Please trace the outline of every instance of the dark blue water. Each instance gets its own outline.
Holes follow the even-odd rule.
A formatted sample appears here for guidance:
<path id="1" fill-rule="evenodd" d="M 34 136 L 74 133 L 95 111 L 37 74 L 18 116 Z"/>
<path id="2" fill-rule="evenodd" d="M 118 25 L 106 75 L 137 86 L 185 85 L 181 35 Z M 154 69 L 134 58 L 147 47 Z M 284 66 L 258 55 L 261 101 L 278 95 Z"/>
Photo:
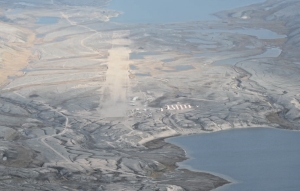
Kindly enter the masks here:
<path id="1" fill-rule="evenodd" d="M 256 128 L 251 129 L 230 130 L 213 133 L 179 137 L 168 139 L 167 141 L 184 148 L 191 159 L 179 164 L 182 167 L 187 167 L 193 169 L 220 174 L 231 177 L 237 182 L 216 190 L 229 191 L 300 191 L 300 132 L 288 131 L 269 128 Z"/>
<path id="2" fill-rule="evenodd" d="M 123 12 L 123 14 L 116 18 L 111 20 L 117 22 L 140 23 L 165 23 L 182 22 L 191 21 L 206 20 L 210 20 L 215 18 L 212 14 L 223 10 L 227 10 L 235 8 L 249 5 L 257 3 L 261 3 L 265 1 L 263 0 L 201 0 L 136 0 L 112 0 L 107 8 Z"/>

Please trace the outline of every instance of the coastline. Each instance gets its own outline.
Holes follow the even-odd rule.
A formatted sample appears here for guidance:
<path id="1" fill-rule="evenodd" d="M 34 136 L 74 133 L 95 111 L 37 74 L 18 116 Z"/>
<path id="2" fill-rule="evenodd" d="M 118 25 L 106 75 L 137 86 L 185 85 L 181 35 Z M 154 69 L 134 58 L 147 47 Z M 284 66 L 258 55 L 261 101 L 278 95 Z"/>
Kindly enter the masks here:
<path id="1" fill-rule="evenodd" d="M 225 180 L 229 182 L 211 190 L 216 191 L 223 191 L 224 188 L 225 190 L 225 187 L 229 187 L 240 182 L 232 177 L 229 176 L 225 174 L 222 174 L 217 172 L 209 171 L 198 169 L 186 164 L 175 164 L 177 170 L 187 170 L 190 172 L 206 173 L 212 175 L 216 176 Z M 184 162 L 186 161 L 196 159 L 192 156 L 193 151 L 187 149 L 186 147 L 179 143 L 169 140 L 180 136 L 183 137 L 195 136 L 200 135 L 205 133 L 195 133 L 193 134 L 185 135 L 181 135 L 168 137 L 163 140 L 165 142 L 176 146 L 180 149 L 182 149 L 185 153 L 185 159 L 177 162 Z M 299 132 L 299 131 L 288 129 L 290 128 L 282 127 L 284 128 L 278 127 L 267 126 L 264 126 L 260 127 L 249 127 L 241 128 L 243 127 L 228 129 L 215 131 L 213 132 L 206 132 L 209 133 L 215 133 L 227 131 L 241 130 L 254 129 L 275 129 L 279 131 L 284 131 L 289 132 L 294 131 Z"/>
<path id="2" fill-rule="evenodd" d="M 181 187 L 187 190 L 195 191 L 199 190 L 204 191 L 213 190 L 215 189 L 231 183 L 231 182 L 223 178 L 209 172 L 197 171 L 189 169 L 181 169 L 177 163 L 187 160 L 186 154 L 184 150 L 180 147 L 174 144 L 166 142 L 165 138 L 159 138 L 161 139 L 156 139 L 148 142 L 143 145 L 150 150 L 159 150 L 165 147 L 171 147 L 177 151 L 176 156 L 170 160 L 167 160 L 163 158 L 154 159 L 162 164 L 167 167 L 164 171 L 158 172 L 153 173 L 156 180 L 156 182 L 164 181 L 166 183 L 176 185 Z M 177 178 L 166 180 L 166 177 L 169 177 L 169 174 L 173 174 Z M 201 181 L 201 188 L 198 187 Z M 192 181 L 196 179 L 198 181 Z M 164 149 L 167 150 L 169 149 Z"/>
<path id="3" fill-rule="evenodd" d="M 71 6 L 73 2 L 57 5 L 40 5 L 41 9 L 26 7 L 23 12 L 9 17 L 14 23 L 0 24 L 4 31 L 9 28 L 25 35 L 13 35 L 5 40 L 6 45 L 0 48 L 0 55 L 5 53 L 4 70 L 0 71 L 0 83 L 9 84 L 1 90 L 1 100 L 2 107 L 0 120 L 3 131 L 3 143 L 9 139 L 12 143 L 4 151 L 12 156 L 2 167 L 2 177 L 11 176 L 6 185 L 0 185 L 0 189 L 9 190 L 11 186 L 18 190 L 25 186 L 40 187 L 51 190 L 157 190 L 180 191 L 187 190 L 218 191 L 235 183 L 233 179 L 224 175 L 208 171 L 202 171 L 178 164 L 192 158 L 189 151 L 179 145 L 167 142 L 169 138 L 220 132 L 226 130 L 250 129 L 264 127 L 292 130 L 300 129 L 298 125 L 300 95 L 298 91 L 298 66 L 291 61 L 298 55 L 288 55 L 296 46 L 285 47 L 290 42 L 299 42 L 288 35 L 295 30 L 284 25 L 282 19 L 270 21 L 264 19 L 282 6 L 261 5 L 265 10 L 256 12 L 256 7 L 237 8 L 233 11 L 224 11 L 218 14 L 225 22 L 198 22 L 152 25 L 119 24 L 109 19 L 121 13 L 112 10 L 101 9 L 87 1 L 85 6 Z M 286 34 L 283 39 L 266 40 L 254 34 L 235 33 L 235 29 L 274 28 L 277 34 Z M 11 169 L 9 163 L 20 159 L 15 157 L 13 148 L 21 148 L 20 144 L 32 154 L 25 165 L 17 169 Z M 38 17 L 61 17 L 57 23 L 41 25 L 32 24 Z M 282 50 L 281 55 L 272 57 L 251 59 L 246 58 L 257 54 L 265 56 L 269 49 Z M 234 59 L 240 56 L 246 60 L 234 65 L 215 65 L 214 62 L 229 62 L 236 63 Z M 163 108 L 175 104 L 183 109 L 169 111 Z M 16 11 L 16 5 L 8 5 L 4 12 Z M 28 31 L 24 23 L 32 23 Z M 4 38 L 0 30 L 0 41 Z M 132 54 L 140 58 L 131 59 Z M 22 68 L 27 72 L 22 74 Z"/>

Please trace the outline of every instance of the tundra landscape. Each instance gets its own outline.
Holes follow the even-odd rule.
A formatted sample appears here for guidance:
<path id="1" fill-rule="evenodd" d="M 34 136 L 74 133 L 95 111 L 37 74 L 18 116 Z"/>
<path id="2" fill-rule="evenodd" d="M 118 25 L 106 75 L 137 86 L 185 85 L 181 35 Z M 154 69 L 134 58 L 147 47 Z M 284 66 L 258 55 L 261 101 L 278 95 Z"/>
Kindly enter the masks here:
<path id="1" fill-rule="evenodd" d="M 208 191 L 230 183 L 230 181 L 209 173 L 178 168 L 177 163 L 187 159 L 185 151 L 180 147 L 164 141 L 165 138 L 184 135 L 207 133 L 231 129 L 243 128 L 272 127 L 296 131 L 300 129 L 300 2 L 296 0 L 269 0 L 265 2 L 215 13 L 216 20 L 150 24 L 113 22 L 113 18 L 122 16 L 120 12 L 107 8 L 108 0 L 87 0 L 83 1 L 59 0 L 40 1 L 34 0 L 1 0 L 0 5 L 0 179 L 0 190 L 18 190 L 31 191 L 58 190 L 62 191 L 81 190 L 129 190 L 144 191 L 148 190 L 171 191 Z"/>

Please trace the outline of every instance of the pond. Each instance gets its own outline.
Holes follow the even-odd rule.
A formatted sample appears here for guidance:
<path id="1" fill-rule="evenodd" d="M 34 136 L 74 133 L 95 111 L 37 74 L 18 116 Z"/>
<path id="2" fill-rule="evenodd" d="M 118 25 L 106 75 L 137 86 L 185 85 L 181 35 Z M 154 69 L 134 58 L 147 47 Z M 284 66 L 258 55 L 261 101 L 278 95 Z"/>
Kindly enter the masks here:
<path id="1" fill-rule="evenodd" d="M 36 24 L 54 24 L 58 22 L 59 18 L 60 17 L 38 17 L 37 20 Z"/>
<path id="2" fill-rule="evenodd" d="M 203 29 L 199 30 L 199 32 L 214 33 L 229 33 L 246 35 L 253 36 L 259 39 L 275 39 L 286 38 L 286 35 L 281 35 L 267 29 L 259 28 L 240 28 L 238 29 L 227 30 L 221 29 Z"/>
<path id="3" fill-rule="evenodd" d="M 195 69 L 192 65 L 177 65 L 173 67 L 172 66 L 173 70 L 163 70 L 161 71 L 168 72 L 175 72 L 186 71 L 190 70 Z"/>
<path id="4" fill-rule="evenodd" d="M 235 180 L 234 183 L 217 189 L 217 191 L 271 191 L 298 191 L 300 187 L 300 146 L 300 132 L 291 131 L 269 128 L 251 128 L 249 129 L 243 129 L 229 130 L 212 133 L 207 133 L 196 135 L 179 137 L 167 139 L 167 142 L 175 144 L 186 150 L 187 154 L 190 159 L 178 164 L 182 168 L 186 168 L 194 170 L 209 172 L 218 175 L 222 174 L 227 179 Z"/>
<path id="5" fill-rule="evenodd" d="M 234 58 L 222 60 L 217 60 L 219 61 L 214 62 L 214 65 L 235 65 L 240 62 L 248 60 L 258 59 L 263 58 L 274 58 L 279 57 L 282 51 L 280 48 L 276 47 L 270 47 L 272 48 L 268 48 L 264 53 L 254 56 L 252 56 L 241 58 Z"/>
<path id="6" fill-rule="evenodd" d="M 153 52 L 133 52 L 129 54 L 131 55 L 130 56 L 129 59 L 132 60 L 140 59 L 144 59 L 145 56 L 149 56 L 156 55 L 159 53 Z"/>

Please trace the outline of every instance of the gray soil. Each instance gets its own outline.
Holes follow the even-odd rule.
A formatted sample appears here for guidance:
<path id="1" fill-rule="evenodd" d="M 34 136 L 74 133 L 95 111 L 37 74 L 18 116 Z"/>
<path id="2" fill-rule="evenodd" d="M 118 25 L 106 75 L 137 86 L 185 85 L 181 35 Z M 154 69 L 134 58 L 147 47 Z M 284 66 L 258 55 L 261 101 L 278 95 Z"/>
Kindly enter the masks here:
<path id="1" fill-rule="evenodd" d="M 181 148 L 163 141 L 167 137 L 201 133 L 206 133 L 235 128 L 266 127 L 265 126 L 295 130 L 300 130 L 300 54 L 300 25 L 299 12 L 300 4 L 297 0 L 271 1 L 260 4 L 217 13 L 220 20 L 212 22 L 194 22 L 154 25 L 124 24 L 109 22 L 109 18 L 117 16 L 118 12 L 103 8 L 107 1 L 87 0 L 83 1 L 59 0 L 51 1 L 23 0 L 21 4 L 14 0 L 0 2 L 0 56 L 14 51 L 15 58 L 25 49 L 31 52 L 26 69 L 20 67 L 14 76 L 10 75 L 0 91 L 0 190 L 113 190 L 208 191 L 229 183 L 228 181 L 211 174 L 178 169 L 176 163 L 186 159 L 185 153 Z M 264 28 L 280 34 L 281 38 L 271 39 L 262 39 L 255 36 L 225 32 L 241 28 Z M 33 46 L 26 46 L 27 36 L 30 32 L 36 34 Z M 38 18 L 58 18 L 57 21 L 44 24 L 38 23 Z M 130 60 L 132 52 L 143 57 Z M 6 60 L 1 56 L 0 64 L 2 70 Z M 264 54 L 269 50 L 276 50 L 276 54 Z M 177 66 L 190 66 L 183 69 Z"/>

